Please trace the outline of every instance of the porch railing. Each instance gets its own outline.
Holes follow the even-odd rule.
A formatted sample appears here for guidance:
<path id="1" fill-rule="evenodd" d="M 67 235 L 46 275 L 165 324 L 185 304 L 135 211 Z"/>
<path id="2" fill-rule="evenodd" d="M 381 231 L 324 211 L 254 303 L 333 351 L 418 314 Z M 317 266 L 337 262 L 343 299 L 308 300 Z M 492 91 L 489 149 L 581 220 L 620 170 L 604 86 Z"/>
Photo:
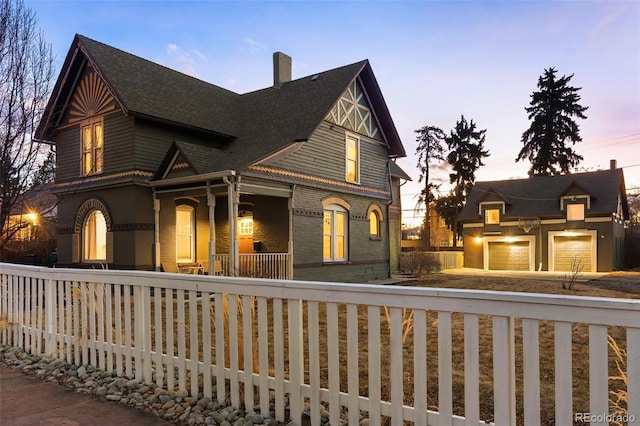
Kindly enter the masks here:
<path id="1" fill-rule="evenodd" d="M 477 425 L 488 418 L 498 425 L 536 425 L 546 421 L 540 415 L 550 416 L 554 424 L 570 424 L 590 413 L 591 424 L 607 424 L 614 405 L 610 400 L 610 389 L 626 393 L 623 416 L 631 423 L 640 419 L 640 300 L 442 289 L 237 278 L 150 272 L 52 269 L 0 263 L 0 314 L 10 325 L 0 332 L 0 342 L 22 348 L 35 354 L 48 353 L 75 364 L 87 364 L 169 389 L 199 394 L 264 414 L 283 421 L 301 422 L 307 400 L 311 424 L 320 426 L 323 407 L 329 408 L 329 424 L 358 424 L 365 415 L 371 425 L 390 423 Z M 607 342 L 611 334 L 624 349 L 618 364 L 612 361 Z M 622 365 L 627 381 L 617 380 L 615 367 Z M 541 410 L 541 401 L 551 401 L 551 410 Z M 584 355 L 572 356 L 579 349 Z"/>
<path id="2" fill-rule="evenodd" d="M 287 253 L 254 253 L 244 254 L 239 254 L 238 277 L 257 278 L 280 279 L 291 279 L 290 267 L 291 255 Z M 216 263 L 220 269 L 218 275 L 227 276 L 232 276 L 230 265 L 230 254 L 216 254 L 214 257 Z"/>

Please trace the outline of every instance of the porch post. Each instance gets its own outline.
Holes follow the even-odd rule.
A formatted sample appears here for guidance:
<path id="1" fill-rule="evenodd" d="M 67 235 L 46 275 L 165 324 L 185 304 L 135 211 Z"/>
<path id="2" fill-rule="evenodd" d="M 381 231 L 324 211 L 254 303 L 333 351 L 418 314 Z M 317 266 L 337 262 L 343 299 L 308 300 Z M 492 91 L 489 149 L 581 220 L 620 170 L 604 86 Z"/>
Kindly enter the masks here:
<path id="1" fill-rule="evenodd" d="M 294 247 L 293 232 L 293 218 L 294 196 L 295 186 L 294 186 L 290 197 L 288 200 L 288 214 L 289 218 L 288 243 L 287 279 L 293 279 L 293 251 Z"/>
<path id="2" fill-rule="evenodd" d="M 208 184 L 207 193 L 208 212 L 209 224 L 209 240 L 208 253 L 209 251 L 208 260 L 208 274 L 213 276 L 215 267 L 215 253 L 216 255 L 215 246 L 215 206 L 216 202 L 214 194 L 212 194 L 210 186 Z"/>
<path id="3" fill-rule="evenodd" d="M 237 219 L 238 215 L 239 193 L 237 186 L 237 180 L 233 177 L 230 179 L 225 177 L 224 179 L 228 186 L 228 201 L 229 233 L 229 238 L 230 276 L 238 277 L 238 268 L 239 252 L 237 236 Z"/>
<path id="4" fill-rule="evenodd" d="M 153 197 L 154 219 L 154 245 L 155 251 L 154 262 L 154 266 L 156 271 L 160 271 L 161 267 L 160 254 L 160 229 L 159 225 L 160 217 L 160 200 L 156 196 L 154 191 Z"/>

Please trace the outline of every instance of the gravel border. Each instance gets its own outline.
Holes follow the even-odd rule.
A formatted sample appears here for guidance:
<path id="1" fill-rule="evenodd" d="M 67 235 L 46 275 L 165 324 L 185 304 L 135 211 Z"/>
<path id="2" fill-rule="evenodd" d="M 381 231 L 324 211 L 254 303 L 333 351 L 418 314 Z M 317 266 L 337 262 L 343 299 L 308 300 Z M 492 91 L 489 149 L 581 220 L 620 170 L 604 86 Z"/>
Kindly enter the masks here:
<path id="1" fill-rule="evenodd" d="M 29 354 L 18 348 L 0 344 L 0 363 L 6 366 L 42 380 L 59 384 L 96 398 L 101 398 L 145 411 L 178 425 L 252 426 L 256 425 L 279 426 L 284 424 L 272 418 L 256 413 L 247 413 L 243 410 L 220 404 L 207 397 L 190 397 L 187 391 L 168 391 L 157 385 L 141 383 L 133 377 L 119 377 L 114 374 L 102 371 L 90 365 L 77 366 L 49 356 Z M 328 422 L 328 412 L 322 423 Z M 286 426 L 295 426 L 296 424 L 292 422 Z"/>

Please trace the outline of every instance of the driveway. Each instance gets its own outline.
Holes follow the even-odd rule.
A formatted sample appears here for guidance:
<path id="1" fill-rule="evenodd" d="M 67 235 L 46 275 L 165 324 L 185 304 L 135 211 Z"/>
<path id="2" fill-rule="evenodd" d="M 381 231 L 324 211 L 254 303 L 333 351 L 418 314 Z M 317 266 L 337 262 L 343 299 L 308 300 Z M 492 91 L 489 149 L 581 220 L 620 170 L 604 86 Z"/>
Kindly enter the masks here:
<path id="1" fill-rule="evenodd" d="M 488 277 L 519 278 L 542 280 L 563 280 L 567 272 L 530 271 L 489 271 L 471 268 L 457 268 L 455 269 L 445 269 L 440 272 L 444 274 L 457 275 L 470 275 Z M 597 273 L 589 272 L 587 273 L 581 273 L 576 281 L 583 282 L 605 278 L 609 273 Z M 640 285 L 640 273 L 635 273 L 637 276 L 638 282 Z"/>

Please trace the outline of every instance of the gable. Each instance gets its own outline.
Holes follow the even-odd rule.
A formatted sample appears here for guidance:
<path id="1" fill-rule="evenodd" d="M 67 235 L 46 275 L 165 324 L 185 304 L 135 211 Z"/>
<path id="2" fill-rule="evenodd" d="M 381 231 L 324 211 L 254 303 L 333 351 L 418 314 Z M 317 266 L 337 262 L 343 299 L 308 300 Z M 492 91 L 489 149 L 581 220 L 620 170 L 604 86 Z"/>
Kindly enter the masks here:
<path id="1" fill-rule="evenodd" d="M 609 216 L 619 210 L 620 199 L 623 213 L 629 209 L 625 209 L 625 193 L 623 173 L 621 169 L 615 169 L 576 174 L 549 176 L 537 176 L 526 179 L 486 182 L 477 182 L 473 187 L 467 203 L 459 216 L 459 220 L 473 220 L 478 219 L 478 208 L 485 194 L 491 190 L 499 193 L 508 201 L 506 215 L 512 217 L 527 217 L 531 216 L 546 217 L 564 217 L 566 204 L 570 202 L 581 202 L 585 204 L 588 216 Z"/>
<path id="2" fill-rule="evenodd" d="M 72 94 L 70 103 L 67 110 L 63 122 L 67 124 L 71 124 L 116 110 L 117 106 L 115 99 L 102 79 L 93 69 L 89 62 L 87 63 Z"/>
<path id="3" fill-rule="evenodd" d="M 178 152 L 166 171 L 164 177 L 168 179 L 173 178 L 188 176 L 192 176 L 197 174 L 197 172 L 189 160 L 185 157 L 183 153 Z"/>
<path id="4" fill-rule="evenodd" d="M 367 97 L 358 79 L 355 79 L 338 100 L 325 119 L 327 121 L 355 132 L 378 140 L 382 140 L 376 120 Z"/>

